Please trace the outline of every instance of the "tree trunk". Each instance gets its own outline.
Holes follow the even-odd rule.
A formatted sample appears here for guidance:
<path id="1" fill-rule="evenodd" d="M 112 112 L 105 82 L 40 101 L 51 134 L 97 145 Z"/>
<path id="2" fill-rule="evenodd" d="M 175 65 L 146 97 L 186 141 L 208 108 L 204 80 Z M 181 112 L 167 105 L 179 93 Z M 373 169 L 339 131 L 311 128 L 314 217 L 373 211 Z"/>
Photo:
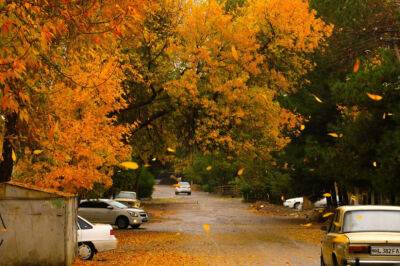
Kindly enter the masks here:
<path id="1" fill-rule="evenodd" d="M 17 116 L 16 114 L 6 115 L 5 128 L 5 132 L 3 142 L 2 159 L 3 159 L 0 163 L 0 183 L 9 181 L 11 178 L 13 167 L 12 150 L 13 150 L 11 142 L 11 137 L 16 135 L 16 128 Z"/>

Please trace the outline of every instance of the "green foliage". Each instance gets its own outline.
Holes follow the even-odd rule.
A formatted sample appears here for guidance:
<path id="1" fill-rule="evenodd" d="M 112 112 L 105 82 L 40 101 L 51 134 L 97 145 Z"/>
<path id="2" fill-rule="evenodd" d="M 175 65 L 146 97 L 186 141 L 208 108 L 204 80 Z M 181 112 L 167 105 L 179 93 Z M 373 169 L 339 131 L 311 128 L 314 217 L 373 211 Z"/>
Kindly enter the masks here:
<path id="1" fill-rule="evenodd" d="M 151 197 L 152 194 L 154 189 L 155 181 L 154 175 L 149 171 L 145 168 L 142 168 L 139 175 L 139 179 L 138 184 L 139 182 L 138 197 L 141 198 L 146 198 Z"/>

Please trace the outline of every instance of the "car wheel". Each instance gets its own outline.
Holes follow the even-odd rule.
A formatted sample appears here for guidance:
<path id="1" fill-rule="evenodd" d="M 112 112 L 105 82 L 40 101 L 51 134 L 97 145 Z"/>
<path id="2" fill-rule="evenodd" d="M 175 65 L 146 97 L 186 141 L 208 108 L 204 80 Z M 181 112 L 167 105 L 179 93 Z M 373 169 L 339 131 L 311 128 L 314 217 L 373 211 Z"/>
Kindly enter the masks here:
<path id="1" fill-rule="evenodd" d="M 175 195 L 178 195 L 178 192 L 175 192 Z"/>
<path id="2" fill-rule="evenodd" d="M 119 229 L 125 229 L 129 226 L 129 222 L 128 218 L 127 218 L 123 216 L 119 217 L 118 217 L 116 221 L 116 224 Z"/>
<path id="3" fill-rule="evenodd" d="M 133 224 L 135 225 L 131 225 L 133 229 L 137 229 L 142 225 L 140 224 Z"/>
<path id="4" fill-rule="evenodd" d="M 188 192 L 188 195 L 191 195 L 191 192 Z"/>
<path id="5" fill-rule="evenodd" d="M 300 210 L 301 209 L 300 204 L 301 203 L 297 202 L 295 203 L 293 208 L 297 210 Z"/>
<path id="6" fill-rule="evenodd" d="M 93 258 L 95 251 L 95 249 L 92 243 L 89 243 L 85 242 L 83 243 L 79 243 L 78 246 L 78 256 L 83 260 L 90 260 Z"/>

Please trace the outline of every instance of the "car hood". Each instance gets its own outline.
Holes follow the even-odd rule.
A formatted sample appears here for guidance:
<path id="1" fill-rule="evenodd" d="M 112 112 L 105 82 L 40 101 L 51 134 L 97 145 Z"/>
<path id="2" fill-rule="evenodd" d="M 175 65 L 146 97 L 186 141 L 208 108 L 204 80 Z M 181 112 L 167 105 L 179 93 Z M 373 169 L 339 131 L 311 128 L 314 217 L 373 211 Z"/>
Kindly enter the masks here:
<path id="1" fill-rule="evenodd" d="M 385 243 L 399 243 L 400 245 L 400 231 L 399 233 L 395 232 L 360 232 L 356 233 L 348 233 L 344 234 L 349 238 L 350 243 L 378 243 L 376 244 Z"/>
<path id="2" fill-rule="evenodd" d="M 143 209 L 135 208 L 127 208 L 128 211 L 143 212 L 145 211 Z"/>
<path id="3" fill-rule="evenodd" d="M 137 199 L 123 198 L 117 198 L 113 200 L 117 201 L 121 201 L 130 202 L 135 202 L 139 200 Z"/>

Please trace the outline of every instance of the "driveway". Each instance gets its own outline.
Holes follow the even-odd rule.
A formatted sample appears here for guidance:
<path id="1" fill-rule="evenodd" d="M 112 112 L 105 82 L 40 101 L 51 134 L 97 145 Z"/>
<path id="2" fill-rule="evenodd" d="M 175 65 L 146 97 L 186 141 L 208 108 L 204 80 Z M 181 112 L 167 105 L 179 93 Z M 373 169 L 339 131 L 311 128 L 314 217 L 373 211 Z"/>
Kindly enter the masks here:
<path id="1" fill-rule="evenodd" d="M 280 217 L 260 214 L 249 209 L 249 204 L 242 203 L 241 199 L 220 197 L 203 192 L 192 192 L 192 196 L 182 195 L 175 196 L 172 186 L 156 186 L 152 201 L 145 203 L 145 208 L 150 212 L 152 221 L 144 225 L 141 230 L 117 230 L 116 234 L 120 244 L 116 251 L 96 255 L 92 265 L 133 265 L 133 260 L 135 265 L 308 265 L 319 265 L 319 245 L 317 241 L 309 241 L 309 236 L 318 233 L 315 228 L 305 228 L 301 226 L 302 221 L 292 217 Z M 296 236 L 298 232 L 302 232 L 301 237 Z"/>

